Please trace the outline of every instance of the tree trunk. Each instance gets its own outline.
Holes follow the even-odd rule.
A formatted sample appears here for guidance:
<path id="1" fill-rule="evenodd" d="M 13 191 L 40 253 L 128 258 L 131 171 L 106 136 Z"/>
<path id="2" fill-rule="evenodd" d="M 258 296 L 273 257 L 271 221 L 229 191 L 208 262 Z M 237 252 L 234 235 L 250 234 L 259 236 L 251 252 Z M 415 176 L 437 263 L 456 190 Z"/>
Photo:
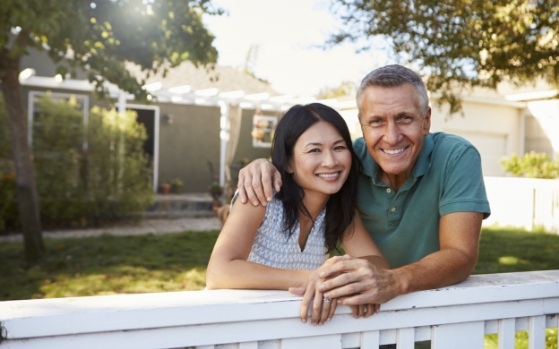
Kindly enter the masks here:
<path id="1" fill-rule="evenodd" d="M 45 255 L 46 251 L 42 236 L 38 199 L 38 195 L 36 190 L 31 148 L 28 141 L 28 125 L 26 116 L 24 112 L 24 107 L 19 79 L 19 57 L 15 58 L 10 57 L 6 54 L 0 54 L 0 77 L 3 95 L 5 102 L 11 134 L 13 159 L 15 166 L 18 205 L 20 222 L 23 231 L 25 254 L 27 262 L 35 262 Z"/>

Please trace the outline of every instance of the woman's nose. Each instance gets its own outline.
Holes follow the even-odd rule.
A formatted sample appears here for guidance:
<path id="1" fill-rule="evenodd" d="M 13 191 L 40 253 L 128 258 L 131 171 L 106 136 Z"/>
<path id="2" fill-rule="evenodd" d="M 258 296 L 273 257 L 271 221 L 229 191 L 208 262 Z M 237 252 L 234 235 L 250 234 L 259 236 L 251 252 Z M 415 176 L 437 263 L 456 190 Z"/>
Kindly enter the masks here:
<path id="1" fill-rule="evenodd" d="M 327 151 L 324 153 L 323 164 L 326 166 L 331 166 L 336 165 L 338 161 L 334 152 L 332 151 Z"/>

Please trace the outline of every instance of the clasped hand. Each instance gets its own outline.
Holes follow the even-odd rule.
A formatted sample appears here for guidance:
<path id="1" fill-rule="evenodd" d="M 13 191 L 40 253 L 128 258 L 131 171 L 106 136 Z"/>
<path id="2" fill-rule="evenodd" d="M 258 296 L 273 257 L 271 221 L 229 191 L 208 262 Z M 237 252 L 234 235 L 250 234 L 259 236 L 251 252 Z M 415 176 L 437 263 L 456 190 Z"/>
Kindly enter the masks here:
<path id="1" fill-rule="evenodd" d="M 347 256 L 338 256 L 330 258 L 318 269 L 312 272 L 305 288 L 289 288 L 291 293 L 303 296 L 300 307 L 300 318 L 303 323 L 307 322 L 310 311 L 312 325 L 323 324 L 332 318 L 338 304 L 350 305 L 354 318 L 368 317 L 379 311 L 380 305 L 375 296 L 379 294 L 375 277 L 379 270 L 366 260 Z"/>

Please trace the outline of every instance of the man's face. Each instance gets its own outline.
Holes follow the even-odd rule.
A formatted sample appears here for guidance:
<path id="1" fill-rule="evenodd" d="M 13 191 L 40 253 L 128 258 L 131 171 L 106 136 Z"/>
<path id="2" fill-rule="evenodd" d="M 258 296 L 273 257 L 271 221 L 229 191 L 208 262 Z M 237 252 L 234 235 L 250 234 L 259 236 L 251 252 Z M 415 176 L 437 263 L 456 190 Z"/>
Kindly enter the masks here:
<path id="1" fill-rule="evenodd" d="M 360 121 L 363 134 L 369 153 L 380 167 L 382 169 L 381 180 L 397 189 L 403 184 L 410 174 L 421 151 L 424 143 L 424 137 L 429 133 L 430 125 L 430 109 L 423 115 L 420 108 L 416 90 L 410 83 L 396 87 L 383 87 L 371 86 L 366 89 L 360 101 Z"/>

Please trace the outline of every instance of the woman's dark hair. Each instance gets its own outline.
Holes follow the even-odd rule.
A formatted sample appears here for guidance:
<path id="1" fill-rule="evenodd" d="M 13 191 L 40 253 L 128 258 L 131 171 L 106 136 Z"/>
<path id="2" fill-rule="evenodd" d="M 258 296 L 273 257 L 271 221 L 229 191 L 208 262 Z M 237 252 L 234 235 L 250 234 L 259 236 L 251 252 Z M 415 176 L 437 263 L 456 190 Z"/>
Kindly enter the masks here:
<path id="1" fill-rule="evenodd" d="M 351 154 L 352 162 L 348 177 L 339 192 L 331 195 L 326 205 L 325 230 L 325 238 L 326 246 L 329 252 L 335 249 L 337 244 L 346 228 L 351 224 L 354 216 L 358 176 L 361 170 L 361 163 L 353 151 L 351 137 L 346 123 L 339 113 L 332 108 L 320 103 L 313 103 L 305 105 L 296 105 L 290 108 L 280 120 L 274 133 L 272 149 L 272 162 L 281 174 L 282 180 L 282 189 L 276 196 L 282 201 L 285 212 L 283 226 L 291 235 L 298 221 L 299 211 L 313 219 L 303 204 L 304 191 L 295 181 L 292 175 L 287 172 L 288 165 L 292 158 L 295 144 L 301 135 L 314 124 L 321 121 L 329 123 L 339 132 L 346 144 Z"/>

